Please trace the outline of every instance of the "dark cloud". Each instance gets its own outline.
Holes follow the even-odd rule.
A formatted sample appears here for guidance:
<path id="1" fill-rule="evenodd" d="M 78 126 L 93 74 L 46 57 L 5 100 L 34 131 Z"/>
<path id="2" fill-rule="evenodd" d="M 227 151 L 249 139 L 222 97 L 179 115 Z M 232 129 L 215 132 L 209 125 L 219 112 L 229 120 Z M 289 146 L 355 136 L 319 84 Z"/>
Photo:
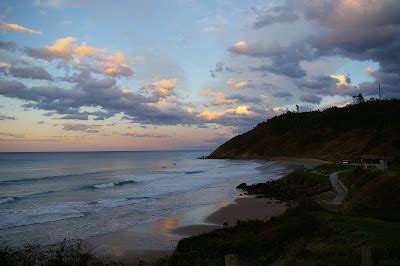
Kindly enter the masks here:
<path id="1" fill-rule="evenodd" d="M 268 10 L 256 18 L 256 29 L 268 24 L 295 20 L 295 14 L 300 14 L 309 22 L 313 23 L 319 29 L 303 39 L 290 44 L 284 47 L 275 42 L 255 43 L 239 42 L 229 49 L 233 54 L 244 55 L 261 59 L 265 58 L 270 62 L 259 67 L 252 67 L 251 70 L 285 75 L 292 78 L 304 78 L 306 73 L 301 67 L 301 62 L 312 61 L 322 57 L 339 56 L 362 61 L 369 60 L 379 63 L 379 68 L 375 74 L 380 79 L 373 83 L 368 82 L 361 84 L 358 92 L 375 95 L 378 81 L 386 88 L 387 97 L 398 97 L 400 93 L 398 87 L 400 76 L 400 18 L 399 14 L 400 2 L 395 0 L 364 1 L 328 0 L 319 1 L 299 0 L 286 1 L 286 5 Z M 338 94 L 343 94 L 343 90 L 337 90 Z M 333 88 L 328 83 L 327 87 Z M 325 81 L 329 83 L 329 78 Z M 351 90 L 355 90 L 354 86 Z"/>
<path id="2" fill-rule="evenodd" d="M 301 68 L 301 66 L 297 63 L 291 63 L 282 61 L 276 62 L 278 61 L 274 61 L 272 64 L 268 65 L 263 65 L 258 67 L 254 67 L 250 66 L 249 69 L 252 71 L 260 72 L 267 76 L 268 73 L 272 73 L 280 75 L 284 75 L 293 78 L 300 78 L 305 76 L 306 74 L 305 70 Z"/>
<path id="3" fill-rule="evenodd" d="M 295 84 L 300 88 L 304 89 L 307 92 L 311 92 L 315 94 L 324 95 L 347 95 L 352 96 L 361 93 L 366 93 L 366 91 L 362 90 L 358 87 L 350 84 L 350 77 L 341 75 L 335 76 L 320 75 L 318 76 L 313 76 L 309 78 L 299 79 L 295 80 Z"/>
<path id="4" fill-rule="evenodd" d="M 299 79 L 295 80 L 296 85 L 301 88 L 311 89 L 315 89 L 320 90 L 328 88 L 335 85 L 336 81 L 331 76 L 325 75 L 318 75 L 320 76 L 316 76 L 309 78 L 303 79 Z"/>
<path id="5" fill-rule="evenodd" d="M 303 94 L 300 98 L 301 101 L 307 103 L 318 104 L 322 101 L 322 97 L 319 96 L 314 94 L 305 94 L 304 96 Z"/>
<path id="6" fill-rule="evenodd" d="M 16 118 L 15 117 L 6 115 L 0 114 L 0 120 L 16 120 Z"/>
<path id="7" fill-rule="evenodd" d="M 16 50 L 17 46 L 15 42 L 11 41 L 0 41 L 0 49 L 2 49 L 8 51 L 14 52 Z"/>
<path id="8" fill-rule="evenodd" d="M 274 97 L 288 99 L 292 98 L 293 96 L 290 92 L 286 91 L 281 91 L 283 92 L 278 92 L 273 94 Z"/>
<path id="9" fill-rule="evenodd" d="M 102 126 L 100 125 L 90 125 L 78 123 L 65 123 L 67 124 L 63 124 L 63 130 L 68 131 L 81 131 L 89 133 L 98 133 L 99 131 L 98 129 Z"/>
<path id="10" fill-rule="evenodd" d="M 19 134 L 6 132 L 0 132 L 0 136 L 10 137 L 15 138 L 24 138 L 24 135 L 23 134 Z"/>
<path id="11" fill-rule="evenodd" d="M 197 113 L 189 113 L 180 106 L 173 106 L 162 110 L 155 106 L 148 104 L 157 102 L 158 100 L 151 96 L 147 97 L 143 95 L 130 92 L 124 92 L 118 87 L 113 85 L 114 83 L 107 80 L 96 80 L 92 78 L 89 80 L 83 81 L 71 89 L 62 89 L 58 87 L 38 86 L 29 88 L 19 81 L 12 81 L 0 79 L 0 94 L 7 97 L 20 99 L 29 102 L 23 105 L 24 108 L 34 108 L 47 111 L 52 111 L 64 116 L 63 119 L 75 119 L 84 118 L 88 115 L 94 116 L 96 120 L 101 120 L 112 116 L 119 113 L 125 114 L 129 120 L 136 123 L 166 125 L 191 124 L 204 123 L 204 121 L 197 116 Z M 93 112 L 81 112 L 82 107 L 96 107 L 101 108 L 105 111 Z M 55 115 L 51 112 L 50 115 Z"/>
<path id="12" fill-rule="evenodd" d="M 15 77 L 20 78 L 34 79 L 45 80 L 54 80 L 51 76 L 43 67 L 33 67 L 19 68 L 15 68 L 13 67 L 9 68 L 9 74 L 10 74 Z"/>
<path id="13" fill-rule="evenodd" d="M 244 55 L 252 57 L 271 57 L 278 56 L 283 52 L 285 51 L 284 47 L 282 47 L 279 43 L 275 42 L 269 43 L 260 43 L 248 44 L 244 41 L 240 41 L 233 46 L 229 48 L 229 51 L 234 54 L 239 55 Z"/>
<path id="14" fill-rule="evenodd" d="M 219 75 L 217 74 L 226 73 L 233 73 L 240 74 L 240 71 L 229 66 L 224 65 L 222 62 L 217 62 L 214 70 L 209 70 L 211 77 L 215 78 Z"/>
<path id="15" fill-rule="evenodd" d="M 67 115 L 66 115 L 62 117 L 61 118 L 61 119 L 68 120 L 88 120 L 88 115 L 86 114 L 69 114 Z"/>
<path id="16" fill-rule="evenodd" d="M 49 49 L 44 48 L 40 48 L 24 47 L 23 51 L 30 57 L 38 59 L 42 59 L 48 61 L 50 61 L 56 59 L 63 59 L 67 60 L 72 59 L 72 58 L 71 54 L 61 53 L 53 53 L 48 50 Z"/>
<path id="17" fill-rule="evenodd" d="M 153 133 L 139 132 L 127 132 L 129 133 L 125 133 L 121 134 L 121 136 L 135 138 L 166 138 L 170 137 L 169 135 Z"/>
<path id="18" fill-rule="evenodd" d="M 252 57 L 267 58 L 269 63 L 257 67 L 251 66 L 248 68 L 252 71 L 262 72 L 263 74 L 272 73 L 282 75 L 293 78 L 300 78 L 306 76 L 306 71 L 300 66 L 300 62 L 305 61 L 311 61 L 317 59 L 320 55 L 320 53 L 305 42 L 301 41 L 302 42 L 295 42 L 285 47 L 275 42 L 264 44 L 247 45 L 243 47 L 236 47 L 234 46 L 230 48 L 231 52 Z"/>
<path id="19" fill-rule="evenodd" d="M 226 99 L 230 100 L 234 100 L 240 103 L 261 103 L 261 98 L 257 97 L 251 97 L 239 94 L 232 94 L 234 95 L 227 96 Z"/>
<path id="20" fill-rule="evenodd" d="M 293 9 L 291 9 L 288 7 L 273 7 L 263 12 L 259 15 L 257 16 L 253 25 L 254 29 L 259 29 L 266 26 L 277 23 L 288 23 L 293 22 L 299 19 L 299 15 L 295 13 Z"/>

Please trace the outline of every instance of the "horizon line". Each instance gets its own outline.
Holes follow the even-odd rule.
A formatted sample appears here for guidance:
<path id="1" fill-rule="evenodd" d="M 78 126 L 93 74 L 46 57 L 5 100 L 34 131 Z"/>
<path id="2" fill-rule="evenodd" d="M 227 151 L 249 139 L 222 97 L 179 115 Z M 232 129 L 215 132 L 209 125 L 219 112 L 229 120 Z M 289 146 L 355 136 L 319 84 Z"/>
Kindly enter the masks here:
<path id="1" fill-rule="evenodd" d="M 88 150 L 76 151 L 0 151 L 0 155 L 2 153 L 89 153 L 94 152 L 92 153 L 99 152 L 163 152 L 170 151 L 168 152 L 175 151 L 209 151 L 214 149 L 173 149 L 171 150 L 98 150 L 92 151 Z"/>

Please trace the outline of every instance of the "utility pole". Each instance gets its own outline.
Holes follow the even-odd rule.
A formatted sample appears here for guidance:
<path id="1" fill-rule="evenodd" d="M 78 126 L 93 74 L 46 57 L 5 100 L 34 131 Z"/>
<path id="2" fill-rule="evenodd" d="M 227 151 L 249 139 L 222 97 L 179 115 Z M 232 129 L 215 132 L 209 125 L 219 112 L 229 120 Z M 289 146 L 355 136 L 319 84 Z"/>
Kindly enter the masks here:
<path id="1" fill-rule="evenodd" d="M 379 100 L 381 100 L 381 85 L 379 81 Z"/>

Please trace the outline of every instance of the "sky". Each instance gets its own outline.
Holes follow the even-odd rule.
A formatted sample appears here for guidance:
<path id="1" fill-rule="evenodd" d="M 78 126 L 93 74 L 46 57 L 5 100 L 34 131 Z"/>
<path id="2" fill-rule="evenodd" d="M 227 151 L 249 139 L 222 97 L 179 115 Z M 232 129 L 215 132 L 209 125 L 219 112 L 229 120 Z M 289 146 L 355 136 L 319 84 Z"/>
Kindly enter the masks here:
<path id="1" fill-rule="evenodd" d="M 366 98 L 378 98 L 378 84 L 381 84 L 383 98 L 398 98 L 400 79 L 400 0 L 274 0 L 266 1 L 200 0 L 127 1 L 55 0 L 11 1 L 4 0 L 0 2 L 0 151 L 77 151 L 213 149 L 235 135 L 244 133 L 263 121 L 299 107 L 300 112 L 320 110 L 333 106 L 344 106 L 352 102 L 352 96 L 362 93 Z"/>

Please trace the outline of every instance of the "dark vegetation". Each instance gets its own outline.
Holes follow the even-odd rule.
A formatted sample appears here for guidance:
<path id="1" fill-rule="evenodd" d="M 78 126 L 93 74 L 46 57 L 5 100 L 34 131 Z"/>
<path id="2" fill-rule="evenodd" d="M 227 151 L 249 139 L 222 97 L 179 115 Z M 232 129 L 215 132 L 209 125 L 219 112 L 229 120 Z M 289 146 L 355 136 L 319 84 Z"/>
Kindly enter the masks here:
<path id="1" fill-rule="evenodd" d="M 245 191 L 249 194 L 256 194 L 261 197 L 274 198 L 283 201 L 289 201 L 301 199 L 303 197 L 312 197 L 320 194 L 324 192 L 331 191 L 332 189 L 328 176 L 323 176 L 323 175 L 314 173 L 308 170 L 300 170 L 289 174 L 280 179 L 252 185 L 248 186 L 239 186 L 240 189 Z"/>
<path id="2" fill-rule="evenodd" d="M 19 265 L 23 266 L 28 265 L 89 265 L 87 264 L 95 265 L 99 265 L 102 263 L 94 257 L 89 250 L 84 247 L 82 241 L 69 241 L 65 240 L 58 244 L 45 247 L 37 245 L 27 245 L 21 248 L 8 248 L 4 247 L 0 249 L 0 265 Z"/>
<path id="3" fill-rule="evenodd" d="M 369 171 L 361 169 L 357 169 L 353 171 L 345 173 L 339 176 L 340 180 L 345 184 L 349 191 L 343 205 L 343 212 L 347 214 L 360 215 L 358 216 L 371 217 L 391 221 L 400 222 L 400 173 L 397 171 L 388 171 L 384 172 L 376 171 Z"/>
<path id="4" fill-rule="evenodd" d="M 400 100 L 373 100 L 355 105 L 351 105 L 341 108 L 333 107 L 325 110 L 300 113 L 290 112 L 280 115 L 258 125 L 252 130 L 244 134 L 235 137 L 224 144 L 210 154 L 209 158 L 260 158 L 283 157 L 303 157 L 324 159 L 335 161 L 342 159 L 358 160 L 360 155 L 368 154 L 381 155 L 393 155 L 399 161 L 400 139 Z"/>

